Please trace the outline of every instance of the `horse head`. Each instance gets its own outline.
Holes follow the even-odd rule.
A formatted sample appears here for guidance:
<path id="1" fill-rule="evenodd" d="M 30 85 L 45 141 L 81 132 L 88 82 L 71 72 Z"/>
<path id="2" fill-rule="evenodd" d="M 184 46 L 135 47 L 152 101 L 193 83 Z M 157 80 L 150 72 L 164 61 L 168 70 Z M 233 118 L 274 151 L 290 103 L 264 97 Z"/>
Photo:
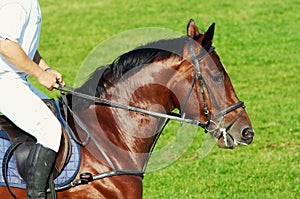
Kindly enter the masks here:
<path id="1" fill-rule="evenodd" d="M 193 20 L 190 20 L 187 27 L 187 31 L 188 41 L 183 52 L 183 56 L 187 61 L 183 64 L 186 71 L 193 69 L 194 71 L 193 76 L 189 77 L 193 85 L 191 94 L 188 94 L 178 106 L 182 112 L 193 117 L 201 122 L 206 131 L 211 133 L 214 137 L 218 138 L 218 146 L 222 148 L 233 148 L 238 145 L 247 145 L 252 142 L 254 134 L 250 120 L 246 111 L 244 103 L 238 99 L 228 75 L 221 61 L 212 44 L 215 24 L 213 23 L 204 34 L 200 33 L 198 28 Z M 195 117 L 195 109 L 198 108 L 194 105 L 189 105 L 188 98 L 192 97 L 194 91 L 200 105 L 198 107 L 199 114 Z"/>

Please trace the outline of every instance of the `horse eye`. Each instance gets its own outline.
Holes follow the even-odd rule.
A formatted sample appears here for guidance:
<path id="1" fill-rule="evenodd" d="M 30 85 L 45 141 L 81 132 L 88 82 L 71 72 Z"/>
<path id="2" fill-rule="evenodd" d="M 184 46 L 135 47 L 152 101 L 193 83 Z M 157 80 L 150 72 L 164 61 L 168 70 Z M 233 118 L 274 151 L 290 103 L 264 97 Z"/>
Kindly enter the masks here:
<path id="1" fill-rule="evenodd" d="M 218 83 L 223 82 L 223 79 L 221 74 L 216 74 L 218 75 L 214 75 L 212 78 L 213 81 L 216 82 L 220 82 Z"/>

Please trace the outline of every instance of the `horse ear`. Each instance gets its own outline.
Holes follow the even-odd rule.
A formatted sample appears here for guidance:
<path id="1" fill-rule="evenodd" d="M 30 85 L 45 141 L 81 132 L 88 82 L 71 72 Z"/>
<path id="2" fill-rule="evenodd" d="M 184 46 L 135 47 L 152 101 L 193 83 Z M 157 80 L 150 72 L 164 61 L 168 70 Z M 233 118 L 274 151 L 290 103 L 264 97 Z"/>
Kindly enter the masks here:
<path id="1" fill-rule="evenodd" d="M 203 38 L 201 42 L 202 47 L 206 49 L 210 47 L 212 44 L 213 37 L 214 35 L 215 23 L 212 23 L 210 27 L 208 29 L 203 36 Z"/>
<path id="2" fill-rule="evenodd" d="M 194 39 L 196 39 L 197 35 L 201 34 L 200 33 L 197 26 L 194 21 L 195 20 L 191 19 L 190 20 L 187 26 L 187 36 L 189 36 Z"/>

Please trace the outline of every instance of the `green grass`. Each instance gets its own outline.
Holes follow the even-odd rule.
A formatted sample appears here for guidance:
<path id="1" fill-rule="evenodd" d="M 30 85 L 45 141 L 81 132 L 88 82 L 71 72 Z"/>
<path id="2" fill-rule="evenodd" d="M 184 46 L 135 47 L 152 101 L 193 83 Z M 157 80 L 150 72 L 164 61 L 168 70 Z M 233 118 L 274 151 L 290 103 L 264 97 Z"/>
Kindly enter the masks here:
<path id="1" fill-rule="evenodd" d="M 213 22 L 217 22 L 214 41 L 217 51 L 226 67 L 238 95 L 247 104 L 247 111 L 251 118 L 256 132 L 254 141 L 250 146 L 238 148 L 234 150 L 221 150 L 216 147 L 204 159 L 193 158 L 198 153 L 203 141 L 203 134 L 201 130 L 184 155 L 177 161 L 165 168 L 154 172 L 147 173 L 144 180 L 144 199 L 163 198 L 256 198 L 300 198 L 300 110 L 299 106 L 300 92 L 300 62 L 299 51 L 300 41 L 299 11 L 300 7 L 298 1 L 292 0 L 286 2 L 277 0 L 233 1 L 182 1 L 163 1 L 159 0 L 149 1 L 125 1 L 121 0 L 109 1 L 89 0 L 85 1 L 77 0 L 64 1 L 52 0 L 40 0 L 43 12 L 43 24 L 40 47 L 40 52 L 51 65 L 63 73 L 67 84 L 72 85 L 79 69 L 89 52 L 100 43 L 119 33 L 137 28 L 154 27 L 167 28 L 185 34 L 187 21 L 192 17 L 203 31 Z M 165 132 L 158 144 L 158 149 L 163 147 L 172 137 L 171 131 L 177 126 L 171 126 Z M 59 93 L 55 91 L 49 92 L 43 89 L 50 97 L 57 97 Z"/>

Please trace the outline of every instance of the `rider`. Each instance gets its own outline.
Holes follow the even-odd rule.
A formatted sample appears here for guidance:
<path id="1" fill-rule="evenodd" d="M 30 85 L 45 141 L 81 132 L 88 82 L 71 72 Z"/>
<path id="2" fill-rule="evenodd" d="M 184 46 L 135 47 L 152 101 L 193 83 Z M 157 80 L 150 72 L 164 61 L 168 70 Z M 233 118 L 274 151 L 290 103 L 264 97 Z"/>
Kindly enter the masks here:
<path id="1" fill-rule="evenodd" d="M 61 73 L 51 69 L 45 61 L 40 55 L 37 49 L 39 40 L 41 23 L 41 12 L 38 0 L 1 0 L 0 3 L 0 111 L 19 127 L 29 134 L 35 137 L 37 141 L 29 153 L 26 163 L 26 168 L 27 198 L 45 198 L 45 193 L 48 179 L 53 167 L 60 143 L 61 135 L 61 125 L 52 112 L 46 106 L 41 99 L 48 97 L 32 86 L 27 80 L 28 75 L 35 77 L 40 84 L 51 90 L 59 84 L 64 85 Z"/>

